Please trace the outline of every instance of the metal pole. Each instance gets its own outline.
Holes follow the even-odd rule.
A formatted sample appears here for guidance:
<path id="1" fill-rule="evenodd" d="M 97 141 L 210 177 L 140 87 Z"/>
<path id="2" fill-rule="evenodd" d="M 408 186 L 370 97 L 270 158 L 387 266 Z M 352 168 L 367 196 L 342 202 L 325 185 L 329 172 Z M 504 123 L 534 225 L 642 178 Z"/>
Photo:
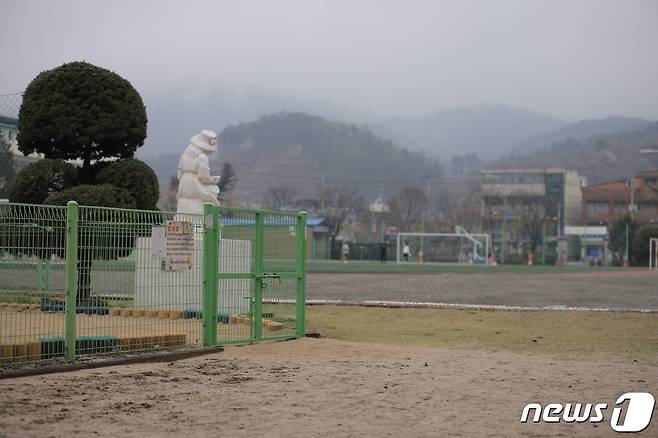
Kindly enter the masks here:
<path id="1" fill-rule="evenodd" d="M 211 346 L 217 344 L 217 311 L 218 281 L 219 253 L 218 225 L 219 219 L 219 208 L 207 202 L 204 206 L 203 262 L 202 260 L 203 278 L 202 312 L 203 330 L 203 342 L 204 346 Z"/>
<path id="2" fill-rule="evenodd" d="M 630 223 L 626 222 L 625 227 L 625 255 L 626 263 L 629 263 L 629 224 Z"/>
<path id="3" fill-rule="evenodd" d="M 502 235 L 501 256 L 501 265 L 504 265 L 504 261 L 507 244 L 507 217 L 508 213 L 507 212 L 508 201 L 507 196 L 503 197 L 504 203 L 504 215 Z"/>
<path id="4" fill-rule="evenodd" d="M 634 199 L 634 195 L 635 179 L 630 179 L 628 185 L 630 189 L 630 203 L 629 210 L 631 221 L 635 220 L 634 219 L 634 212 L 635 208 Z"/>
<path id="5" fill-rule="evenodd" d="M 75 345 L 76 341 L 76 303 L 77 289 L 78 237 L 78 229 L 79 211 L 78 204 L 74 201 L 68 201 L 66 211 L 66 261 L 65 284 L 66 295 L 65 300 L 65 318 L 64 322 L 65 340 L 65 356 L 67 360 L 74 361 L 76 357 Z"/>
<path id="6" fill-rule="evenodd" d="M 253 326 L 253 337 L 256 341 L 262 339 L 262 291 L 264 279 L 263 274 L 263 252 L 264 226 L 263 217 L 261 212 L 256 212 L 255 215 L 256 222 L 255 239 L 255 255 L 254 270 L 255 277 L 254 300 L 252 320 Z"/>
<path id="7" fill-rule="evenodd" d="M 545 219 L 542 223 L 542 265 L 546 265 L 546 226 Z"/>
<path id="8" fill-rule="evenodd" d="M 398 265 L 400 262 L 400 245 L 401 237 L 399 232 L 397 235 L 396 258 L 396 261 Z"/>
<path id="9" fill-rule="evenodd" d="M 296 335 L 302 338 L 305 334 L 305 319 L 306 279 L 306 226 L 307 216 L 306 212 L 301 212 L 297 222 L 296 240 L 297 248 L 296 261 L 297 279 L 296 302 Z"/>

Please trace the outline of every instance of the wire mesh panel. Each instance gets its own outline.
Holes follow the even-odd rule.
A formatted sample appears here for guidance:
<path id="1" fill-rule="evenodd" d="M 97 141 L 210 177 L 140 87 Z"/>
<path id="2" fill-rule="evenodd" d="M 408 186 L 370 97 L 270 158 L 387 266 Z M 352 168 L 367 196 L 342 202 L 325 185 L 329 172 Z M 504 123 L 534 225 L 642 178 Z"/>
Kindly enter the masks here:
<path id="1" fill-rule="evenodd" d="M 275 212 L 219 207 L 220 239 L 219 262 L 218 311 L 223 313 L 225 320 L 227 314 L 229 324 L 219 328 L 218 342 L 237 342 L 247 339 L 254 341 L 262 339 L 298 336 L 301 329 L 297 321 L 303 313 L 299 306 L 299 293 L 304 284 L 303 252 L 305 239 L 302 215 L 297 213 Z M 303 309 L 303 298 L 300 305 Z"/>
<path id="2" fill-rule="evenodd" d="M 201 345 L 202 258 L 203 217 L 199 215 L 185 215 L 152 211 L 126 210 L 97 207 L 80 207 L 76 306 L 76 353 L 81 354 L 104 354 L 118 352 L 139 351 L 190 344 Z"/>
<path id="3" fill-rule="evenodd" d="M 296 272 L 296 235 L 297 231 L 298 217 L 289 215 L 268 214 L 264 216 L 263 223 L 264 230 L 263 237 L 263 270 L 266 272 Z"/>
<path id="4" fill-rule="evenodd" d="M 65 299 L 64 278 L 66 250 L 66 207 L 17 204 L 1 204 L 0 209 L 0 365 L 21 363 L 63 356 L 63 346 Z M 52 338 L 63 340 L 57 345 L 52 345 L 47 342 Z"/>
<path id="5" fill-rule="evenodd" d="M 298 280 L 302 273 L 298 271 L 297 257 L 298 245 L 297 247 L 298 237 L 300 217 L 296 214 L 274 213 L 264 214 L 263 225 L 263 271 L 272 275 L 272 278 L 266 278 L 263 284 L 262 294 L 263 306 L 263 337 L 295 336 L 296 332 L 296 304 Z"/>
<path id="6" fill-rule="evenodd" d="M 276 337 L 295 337 L 303 333 L 305 220 L 304 215 L 206 206 L 210 216 L 84 206 L 69 201 L 67 207 L 36 206 L 16 204 L 0 204 L 0 364 L 21 363 L 62 356 L 71 361 L 81 355 L 105 355 L 190 345 L 249 342 Z"/>
<path id="7" fill-rule="evenodd" d="M 256 252 L 256 213 L 252 211 L 220 207 L 219 260 L 219 274 L 217 308 L 218 314 L 218 327 L 217 338 L 220 343 L 245 341 L 254 339 L 254 302 L 255 284 L 254 275 Z"/>
<path id="8" fill-rule="evenodd" d="M 263 322 L 263 338 L 287 336 L 296 336 L 296 301 L 297 279 L 293 278 L 269 278 L 264 281 L 262 294 L 263 300 L 263 310 L 262 314 Z"/>

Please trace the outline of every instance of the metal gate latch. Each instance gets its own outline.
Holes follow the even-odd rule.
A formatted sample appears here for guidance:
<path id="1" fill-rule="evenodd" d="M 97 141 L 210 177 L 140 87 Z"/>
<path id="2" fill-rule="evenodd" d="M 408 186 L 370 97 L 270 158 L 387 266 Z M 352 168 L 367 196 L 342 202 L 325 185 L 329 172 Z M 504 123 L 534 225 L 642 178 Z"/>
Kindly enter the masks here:
<path id="1" fill-rule="evenodd" d="M 281 282 L 281 278 L 279 274 L 275 273 L 261 273 L 263 274 L 258 274 L 256 275 L 256 279 L 261 281 L 261 286 L 264 290 L 267 286 L 266 281 L 266 279 L 278 279 L 280 284 Z"/>

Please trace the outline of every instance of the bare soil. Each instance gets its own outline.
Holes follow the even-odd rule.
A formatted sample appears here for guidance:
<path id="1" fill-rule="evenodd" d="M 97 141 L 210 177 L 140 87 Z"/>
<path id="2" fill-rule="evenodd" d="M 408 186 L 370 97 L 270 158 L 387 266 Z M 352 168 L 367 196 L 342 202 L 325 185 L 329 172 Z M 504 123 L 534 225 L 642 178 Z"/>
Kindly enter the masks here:
<path id="1" fill-rule="evenodd" d="M 520 424 L 522 407 L 528 402 L 604 402 L 612 405 L 620 394 L 631 391 L 649 391 L 656 394 L 658 387 L 658 367 L 626 355 L 589 356 L 578 360 L 556 359 L 554 355 L 504 352 L 485 352 L 471 349 L 414 347 L 348 342 L 325 339 L 303 339 L 227 348 L 225 352 L 171 363 L 134 365 L 42 376 L 0 380 L 0 436 L 55 437 L 76 435 L 105 437 L 168 436 L 204 437 L 209 436 L 335 436 L 411 437 L 432 436 L 613 436 L 609 425 L 610 411 L 601 424 Z M 658 419 L 654 421 L 643 434 L 650 437 L 658 435 Z"/>

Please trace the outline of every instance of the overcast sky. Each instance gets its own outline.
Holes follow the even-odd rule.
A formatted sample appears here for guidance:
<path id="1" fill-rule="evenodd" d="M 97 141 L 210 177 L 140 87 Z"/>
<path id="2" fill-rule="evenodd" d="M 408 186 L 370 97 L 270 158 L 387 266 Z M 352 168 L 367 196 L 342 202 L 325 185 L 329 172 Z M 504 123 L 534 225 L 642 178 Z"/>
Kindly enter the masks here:
<path id="1" fill-rule="evenodd" d="M 507 104 L 544 112 L 563 119 L 595 118 L 612 114 L 658 119 L 658 1 L 653 0 L 439 1 L 358 1 L 284 1 L 33 1 L 3 0 L 0 48 L 4 54 L 0 76 L 0 94 L 22 91 L 36 74 L 65 62 L 83 59 L 117 72 L 133 83 L 151 110 L 166 114 L 173 102 L 222 102 L 224 114 L 234 106 L 236 119 L 248 117 L 251 103 L 265 101 L 280 109 L 317 108 L 325 113 L 334 112 L 364 120 L 390 116 L 420 114 L 449 107 L 489 103 Z"/>

